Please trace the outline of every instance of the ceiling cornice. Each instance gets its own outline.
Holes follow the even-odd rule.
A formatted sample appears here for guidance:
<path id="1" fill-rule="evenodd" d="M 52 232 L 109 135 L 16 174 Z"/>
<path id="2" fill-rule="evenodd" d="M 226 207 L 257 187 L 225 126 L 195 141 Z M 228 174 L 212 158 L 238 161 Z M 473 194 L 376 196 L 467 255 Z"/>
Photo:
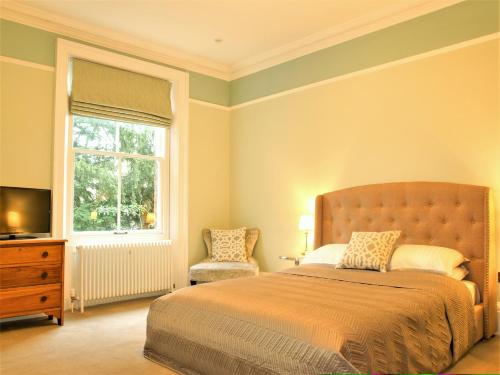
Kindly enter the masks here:
<path id="1" fill-rule="evenodd" d="M 319 32 L 248 59 L 242 60 L 232 65 L 220 63 L 207 58 L 190 54 L 108 29 L 92 25 L 67 17 L 45 11 L 13 1 L 0 1 L 1 18 L 21 23 L 124 53 L 203 74 L 226 80 L 233 80 L 340 43 L 423 15 L 458 3 L 465 0 L 430 0 L 409 9 L 404 3 L 395 6 L 387 7 L 376 13 L 355 19 L 335 27 Z"/>
<path id="2" fill-rule="evenodd" d="M 96 26 L 67 17 L 45 11 L 13 1 L 0 1 L 0 14 L 1 18 L 31 26 L 96 45 L 168 65 L 226 80 L 230 79 L 230 69 L 229 65 L 221 63 L 202 57 L 190 54 L 118 32 L 109 29 Z"/>
<path id="3" fill-rule="evenodd" d="M 387 7 L 378 12 L 354 19 L 350 21 L 332 28 L 313 34 L 251 58 L 242 60 L 236 63 L 231 65 L 231 75 L 230 79 L 233 80 L 285 62 L 332 46 L 385 28 L 464 1 L 465 0 L 428 0 L 427 2 L 410 8 L 403 3 L 396 6 Z"/>

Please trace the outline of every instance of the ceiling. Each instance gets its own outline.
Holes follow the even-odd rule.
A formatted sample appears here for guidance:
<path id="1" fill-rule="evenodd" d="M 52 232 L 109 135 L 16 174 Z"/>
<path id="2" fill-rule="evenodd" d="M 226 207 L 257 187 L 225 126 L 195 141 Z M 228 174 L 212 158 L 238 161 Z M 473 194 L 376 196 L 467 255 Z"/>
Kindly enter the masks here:
<path id="1" fill-rule="evenodd" d="M 39 10 L 58 17 L 63 16 L 66 24 L 75 21 L 75 25 L 97 26 L 95 34 L 103 33 L 104 29 L 132 38 L 134 42 L 141 41 L 148 44 L 170 49 L 225 65 L 230 68 L 247 61 L 253 62 L 260 57 L 265 58 L 287 49 L 292 50 L 300 47 L 301 41 L 308 42 L 340 31 L 344 31 L 371 23 L 386 17 L 443 0 L 18 0 L 13 2 Z M 222 42 L 214 42 L 218 37 Z"/>

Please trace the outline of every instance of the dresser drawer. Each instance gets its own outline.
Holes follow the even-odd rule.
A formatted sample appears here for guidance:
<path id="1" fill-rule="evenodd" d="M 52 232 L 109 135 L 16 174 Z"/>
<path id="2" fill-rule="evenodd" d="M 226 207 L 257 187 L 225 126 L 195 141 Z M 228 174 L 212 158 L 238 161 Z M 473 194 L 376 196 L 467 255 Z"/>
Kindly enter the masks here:
<path id="1" fill-rule="evenodd" d="M 0 249 L 0 265 L 27 263 L 48 262 L 62 262 L 62 256 L 63 246 L 57 245 L 49 245 L 47 246 L 21 246 L 5 247 Z"/>
<path id="2" fill-rule="evenodd" d="M 0 288 L 4 289 L 7 288 L 17 287 L 34 285 L 60 283 L 61 281 L 61 264 L 41 264 L 39 265 L 17 267 L 8 267 L 0 268 Z"/>
<path id="3" fill-rule="evenodd" d="M 6 289 L 0 290 L 0 317 L 8 316 L 18 312 L 22 312 L 25 314 L 38 312 L 42 312 L 49 309 L 59 308 L 61 303 L 61 286 L 58 284 L 52 284 L 50 285 L 37 286 L 18 288 Z"/>

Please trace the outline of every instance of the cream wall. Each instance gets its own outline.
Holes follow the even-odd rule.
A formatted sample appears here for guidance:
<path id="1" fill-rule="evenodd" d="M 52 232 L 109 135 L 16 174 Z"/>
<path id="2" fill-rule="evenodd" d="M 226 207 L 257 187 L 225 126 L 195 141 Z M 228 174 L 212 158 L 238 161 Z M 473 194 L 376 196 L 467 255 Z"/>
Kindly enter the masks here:
<path id="1" fill-rule="evenodd" d="M 201 229 L 208 227 L 228 228 L 229 224 L 229 143 L 230 113 L 226 110 L 222 110 L 202 105 L 190 103 L 189 151 L 189 263 L 193 264 L 206 256 L 206 250 L 202 242 Z"/>
<path id="2" fill-rule="evenodd" d="M 0 144 L 0 184 L 4 185 L 43 188 L 50 188 L 52 184 L 52 159 L 54 75 L 52 72 L 4 62 L 0 62 L 0 82 L 1 94 L 0 129 L 1 133 Z"/>
<path id="3" fill-rule="evenodd" d="M 345 187 L 382 182 L 414 180 L 443 181 L 491 186 L 495 189 L 497 218 L 500 210 L 500 157 L 499 84 L 499 44 L 497 40 L 491 41 L 365 74 L 250 105 L 233 111 L 231 122 L 231 159 L 230 188 L 231 222 L 233 226 L 247 225 L 260 227 L 263 234 L 255 252 L 264 270 L 278 270 L 292 264 L 278 259 L 279 255 L 298 255 L 304 247 L 303 235 L 297 230 L 299 215 L 309 211 L 308 203 L 316 194 Z"/>

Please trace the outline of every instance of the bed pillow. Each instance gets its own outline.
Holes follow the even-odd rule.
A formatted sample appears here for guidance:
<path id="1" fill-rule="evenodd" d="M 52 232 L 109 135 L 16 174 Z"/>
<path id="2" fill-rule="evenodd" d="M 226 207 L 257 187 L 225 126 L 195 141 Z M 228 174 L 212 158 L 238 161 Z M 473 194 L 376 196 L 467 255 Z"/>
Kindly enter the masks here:
<path id="1" fill-rule="evenodd" d="M 390 265 L 390 270 L 399 270 L 410 269 L 425 270 L 449 275 L 450 276 L 455 268 L 459 266 L 467 260 L 459 251 L 450 248 L 435 246 L 423 245 L 405 244 L 396 248 L 392 257 Z"/>
<path id="2" fill-rule="evenodd" d="M 252 257 L 254 249 L 260 233 L 259 229 L 255 228 L 247 228 L 245 236 L 246 248 L 246 252 L 247 258 Z M 207 251 L 209 258 L 212 258 L 212 241 L 210 229 L 202 229 L 202 235 Z"/>
<path id="3" fill-rule="evenodd" d="M 214 229 L 210 229 L 212 244 L 212 260 L 216 262 L 247 262 L 247 258 L 245 240 L 246 228 L 242 228 L 229 230 Z"/>
<path id="4" fill-rule="evenodd" d="M 394 246 L 400 235 L 401 231 L 387 231 L 383 232 L 353 232 L 349 243 L 337 268 L 348 268 L 374 270 L 386 272 Z"/>
<path id="5" fill-rule="evenodd" d="M 454 268 L 449 276 L 457 280 L 463 280 L 469 273 L 468 269 L 463 265 Z"/>
<path id="6" fill-rule="evenodd" d="M 335 265 L 339 263 L 347 247 L 347 244 L 327 244 L 313 251 L 306 254 L 302 260 L 301 264 L 328 264 Z"/>

